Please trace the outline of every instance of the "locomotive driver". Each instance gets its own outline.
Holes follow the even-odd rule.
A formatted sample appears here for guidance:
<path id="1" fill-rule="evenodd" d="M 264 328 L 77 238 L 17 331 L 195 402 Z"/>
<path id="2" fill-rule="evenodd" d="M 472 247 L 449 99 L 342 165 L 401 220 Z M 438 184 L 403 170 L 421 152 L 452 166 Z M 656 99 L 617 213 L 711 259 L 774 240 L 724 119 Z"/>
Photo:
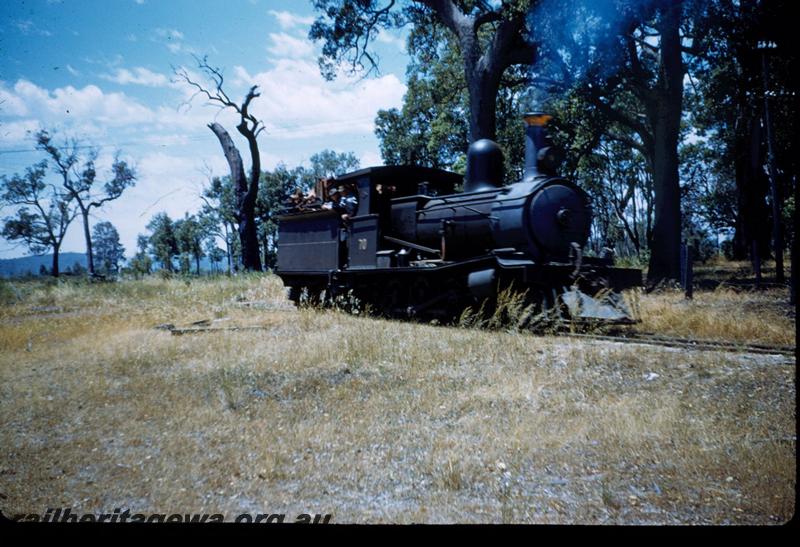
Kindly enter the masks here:
<path id="1" fill-rule="evenodd" d="M 343 267 L 347 267 L 348 258 L 347 247 L 347 242 L 350 225 L 349 221 L 350 217 L 356 213 L 358 205 L 356 197 L 344 186 L 340 186 L 330 190 L 330 201 L 324 204 L 322 208 L 334 210 L 340 214 L 344 225 L 340 227 L 339 236 L 339 260 Z"/>
<path id="2" fill-rule="evenodd" d="M 340 210 L 345 211 L 342 217 L 345 221 L 357 213 L 358 204 L 357 198 L 350 187 L 340 186 L 338 190 L 339 190 L 341 196 L 340 203 Z"/>
<path id="3" fill-rule="evenodd" d="M 348 187 L 340 186 L 332 190 L 330 194 L 331 201 L 325 204 L 323 208 L 336 210 L 336 211 L 341 213 L 341 217 L 343 221 L 347 221 L 352 216 L 356 213 L 358 206 L 358 202 L 356 197 Z"/>

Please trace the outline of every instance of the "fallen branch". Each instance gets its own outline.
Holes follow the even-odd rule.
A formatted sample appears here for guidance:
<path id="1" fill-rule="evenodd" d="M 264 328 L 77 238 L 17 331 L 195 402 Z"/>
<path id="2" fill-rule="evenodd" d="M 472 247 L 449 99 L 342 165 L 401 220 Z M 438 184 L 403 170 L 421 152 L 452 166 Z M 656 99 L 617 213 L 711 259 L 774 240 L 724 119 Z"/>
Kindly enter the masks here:
<path id="1" fill-rule="evenodd" d="M 192 334 L 210 332 L 237 331 L 269 330 L 272 326 L 249 326 L 227 327 L 199 327 L 175 328 L 168 329 L 172 335 L 176 335 Z"/>

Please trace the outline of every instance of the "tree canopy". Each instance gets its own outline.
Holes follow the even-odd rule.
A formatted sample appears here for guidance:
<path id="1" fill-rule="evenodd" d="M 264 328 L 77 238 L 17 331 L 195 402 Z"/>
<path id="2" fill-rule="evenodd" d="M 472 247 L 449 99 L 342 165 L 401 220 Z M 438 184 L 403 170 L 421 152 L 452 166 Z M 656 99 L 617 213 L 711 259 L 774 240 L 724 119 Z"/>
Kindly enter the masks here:
<path id="1" fill-rule="evenodd" d="M 314 5 L 320 16 L 310 28 L 309 38 L 323 42 L 322 55 L 319 60 L 321 71 L 326 78 L 332 79 L 343 62 L 349 65 L 351 72 L 363 71 L 367 74 L 378 70 L 378 59 L 371 44 L 379 32 L 408 25 L 413 27 L 411 39 L 417 49 L 434 49 L 447 31 L 453 44 L 457 45 L 469 100 L 468 118 L 470 141 L 496 137 L 496 98 L 505 70 L 516 65 L 528 66 L 536 61 L 538 49 L 532 26 L 528 24 L 528 13 L 538 2 L 534 0 L 519 0 L 503 2 L 499 5 L 479 1 L 433 0 L 418 0 L 400 3 L 395 0 L 315 0 Z"/>
<path id="2" fill-rule="evenodd" d="M 66 191 L 45 182 L 48 165 L 45 160 L 27 168 L 23 175 L 15 174 L 10 177 L 0 176 L 0 204 L 17 207 L 14 215 L 3 219 L 2 237 L 10 241 L 20 241 L 34 254 L 42 254 L 49 250 L 53 253 L 51 273 L 56 278 L 59 274 L 59 252 L 68 227 L 77 214 L 77 209 L 72 201 L 72 196 Z"/>

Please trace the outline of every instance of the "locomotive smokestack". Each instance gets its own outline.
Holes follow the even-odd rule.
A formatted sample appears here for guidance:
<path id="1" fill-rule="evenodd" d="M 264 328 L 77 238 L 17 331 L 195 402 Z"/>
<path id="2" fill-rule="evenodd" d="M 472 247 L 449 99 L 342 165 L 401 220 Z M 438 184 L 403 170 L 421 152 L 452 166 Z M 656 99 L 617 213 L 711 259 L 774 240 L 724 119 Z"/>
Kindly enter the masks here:
<path id="1" fill-rule="evenodd" d="M 497 143 L 488 139 L 482 139 L 470 144 L 467 156 L 467 166 L 464 187 L 464 192 L 471 192 L 500 187 L 503 182 L 504 164 L 502 151 Z"/>
<path id="2" fill-rule="evenodd" d="M 531 181 L 541 174 L 553 174 L 555 164 L 554 150 L 549 141 L 546 131 L 546 125 L 553 117 L 541 112 L 532 112 L 524 114 L 523 118 L 526 124 L 524 181 Z"/>

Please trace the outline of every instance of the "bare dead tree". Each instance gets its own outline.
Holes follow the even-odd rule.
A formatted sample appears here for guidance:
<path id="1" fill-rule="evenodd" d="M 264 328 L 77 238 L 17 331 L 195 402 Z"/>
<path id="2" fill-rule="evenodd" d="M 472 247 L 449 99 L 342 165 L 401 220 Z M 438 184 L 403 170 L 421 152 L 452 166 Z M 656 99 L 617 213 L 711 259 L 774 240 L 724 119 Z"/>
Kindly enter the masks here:
<path id="1" fill-rule="evenodd" d="M 223 89 L 224 79 L 221 69 L 208 64 L 207 56 L 195 57 L 198 67 L 209 80 L 209 86 L 200 83 L 184 68 L 172 68 L 179 81 L 183 81 L 197 90 L 188 102 L 198 95 L 205 96 L 211 104 L 223 109 L 231 109 L 239 115 L 239 123 L 236 128 L 248 143 L 251 160 L 251 169 L 249 178 L 245 176 L 245 171 L 241 156 L 230 135 L 220 124 L 214 122 L 207 125 L 219 140 L 229 166 L 236 191 L 238 231 L 241 243 L 243 267 L 247 270 L 262 271 L 255 214 L 255 209 L 260 173 L 260 157 L 257 139 L 264 127 L 263 123 L 249 111 L 251 102 L 260 95 L 255 84 L 251 87 L 240 104 L 232 101 Z"/>

